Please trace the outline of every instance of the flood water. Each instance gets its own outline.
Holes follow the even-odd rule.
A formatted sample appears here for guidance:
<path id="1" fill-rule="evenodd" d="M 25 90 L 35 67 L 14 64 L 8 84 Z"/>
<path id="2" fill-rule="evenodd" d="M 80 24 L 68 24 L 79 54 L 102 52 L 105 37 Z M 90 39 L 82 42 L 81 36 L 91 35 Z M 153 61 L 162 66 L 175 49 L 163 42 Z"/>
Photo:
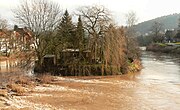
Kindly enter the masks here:
<path id="1" fill-rule="evenodd" d="M 143 67 L 144 67 L 141 72 L 137 77 L 137 79 L 140 84 L 144 84 L 147 88 L 140 88 L 136 90 L 136 97 L 139 94 L 142 99 L 147 100 L 149 104 L 150 104 L 158 110 L 158 109 L 167 110 L 179 110 L 180 106 L 180 56 L 175 55 L 171 55 L 159 53 L 150 52 L 144 51 L 142 54 L 142 58 L 141 56 Z"/>
<path id="2" fill-rule="evenodd" d="M 22 73 L 23 72 L 28 74 L 29 75 L 33 73 L 34 61 L 30 61 L 30 62 L 22 60 L 23 59 L 14 59 L 12 60 L 4 60 L 0 61 L 0 73 L 10 73 L 17 72 L 15 73 L 20 72 Z"/>
<path id="3" fill-rule="evenodd" d="M 1 73 L 6 72 L 16 71 L 17 69 L 18 62 L 15 60 L 2 60 L 4 61 L 0 61 L 0 71 Z"/>
<path id="4" fill-rule="evenodd" d="M 179 89 L 180 83 L 180 56 L 175 55 L 171 55 L 149 52 L 143 52 L 142 55 L 142 63 L 144 68 L 142 70 L 140 75 L 138 76 L 137 77 L 139 81 L 140 82 L 149 85 L 158 85 L 162 87 L 164 91 L 171 93 L 176 93 L 180 94 L 180 87 Z"/>
<path id="5" fill-rule="evenodd" d="M 19 106 L 23 107 L 27 107 L 31 109 L 40 108 L 44 107 L 45 110 L 49 107 L 49 109 L 60 109 L 89 110 L 180 110 L 180 56 L 156 53 L 144 51 L 143 50 L 141 60 L 142 60 L 143 68 L 140 73 L 135 74 L 135 76 L 128 75 L 124 76 L 114 76 L 101 78 L 92 76 L 83 78 L 81 77 L 77 78 L 73 77 L 56 77 L 54 84 L 56 85 L 50 85 L 42 86 L 40 85 L 36 87 L 33 93 L 29 93 L 30 97 L 13 97 L 18 99 L 16 100 L 12 100 L 8 103 L 16 104 L 18 109 Z M 6 62 L 1 63 L 1 71 L 9 70 L 4 66 Z M 34 104 L 36 106 L 33 108 Z M 47 105 L 49 106 L 42 106 Z"/>
<path id="6" fill-rule="evenodd" d="M 152 84 L 172 84 L 172 85 L 176 84 L 180 84 L 180 56 L 174 55 L 163 54 L 150 52 L 143 52 L 142 55 L 142 63 L 144 68 L 142 69 L 141 74 L 139 77 L 141 82 Z"/>

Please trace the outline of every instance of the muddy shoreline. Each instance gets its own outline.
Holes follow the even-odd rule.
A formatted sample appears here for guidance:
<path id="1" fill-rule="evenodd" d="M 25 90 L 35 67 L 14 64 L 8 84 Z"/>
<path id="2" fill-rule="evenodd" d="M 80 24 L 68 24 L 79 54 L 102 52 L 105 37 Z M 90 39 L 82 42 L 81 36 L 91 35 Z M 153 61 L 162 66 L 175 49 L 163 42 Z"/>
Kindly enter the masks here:
<path id="1" fill-rule="evenodd" d="M 27 88 L 27 92 L 21 96 L 14 96 L 6 98 L 1 96 L 1 109 L 10 110 L 64 110 L 68 109 L 79 110 L 90 110 L 94 109 L 99 110 L 114 110 L 118 109 L 125 110 L 129 109 L 132 110 L 152 110 L 152 109 L 156 110 L 157 108 L 161 110 L 167 110 L 171 109 L 176 110 L 180 107 L 180 97 L 176 93 L 172 98 L 172 94 L 165 91 L 159 91 L 157 88 L 161 85 L 146 85 L 138 82 L 136 78 L 132 80 L 132 77 L 126 76 L 118 76 L 96 77 L 60 77 L 54 76 L 53 81 L 46 84 L 39 84 L 32 88 L 31 89 Z M 163 99 L 160 99 L 156 96 L 161 96 L 167 94 L 163 98 L 166 99 L 167 103 L 173 103 L 169 105 L 159 105 L 165 102 Z M 161 102 L 155 103 L 153 100 L 157 99 Z M 155 99 L 150 98 L 151 96 Z M 176 101 L 177 103 L 172 102 Z M 147 94 L 151 94 L 150 96 Z"/>
<path id="2" fill-rule="evenodd" d="M 23 73 L 14 74 L 15 77 L 9 78 L 12 74 L 0 75 L 4 77 L 2 78 L 12 79 L 8 81 L 14 81 L 14 84 L 9 84 L 9 91 L 0 91 L 0 109 L 5 110 L 73 110 L 125 110 L 179 110 L 180 106 L 180 81 L 179 76 L 180 66 L 179 57 L 168 55 L 160 55 L 155 53 L 143 51 L 142 56 L 142 63 L 144 68 L 138 73 L 134 74 L 130 74 L 115 76 L 84 76 L 76 77 L 70 76 L 66 77 L 56 76 L 43 76 L 35 78 L 30 78 L 19 75 Z"/>

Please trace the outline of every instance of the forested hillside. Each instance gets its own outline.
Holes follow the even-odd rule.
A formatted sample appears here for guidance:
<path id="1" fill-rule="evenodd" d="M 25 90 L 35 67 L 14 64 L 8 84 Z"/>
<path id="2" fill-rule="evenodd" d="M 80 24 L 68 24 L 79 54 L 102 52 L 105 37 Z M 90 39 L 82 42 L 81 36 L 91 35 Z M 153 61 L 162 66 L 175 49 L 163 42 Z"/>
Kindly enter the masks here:
<path id="1" fill-rule="evenodd" d="M 178 24 L 178 20 L 180 16 L 180 14 L 171 14 L 173 15 L 169 15 L 160 17 L 147 21 L 140 23 L 136 26 L 136 30 L 142 34 L 144 34 L 148 32 L 149 31 L 150 31 L 152 25 L 155 21 L 159 22 L 163 24 L 163 28 L 166 29 L 172 29 L 177 28 Z"/>

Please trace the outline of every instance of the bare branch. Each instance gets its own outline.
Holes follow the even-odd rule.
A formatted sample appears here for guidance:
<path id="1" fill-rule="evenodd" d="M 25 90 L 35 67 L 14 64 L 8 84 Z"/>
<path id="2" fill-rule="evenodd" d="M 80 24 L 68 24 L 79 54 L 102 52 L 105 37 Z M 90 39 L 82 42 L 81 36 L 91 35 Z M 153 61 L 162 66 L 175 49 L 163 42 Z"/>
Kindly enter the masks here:
<path id="1" fill-rule="evenodd" d="M 6 29 L 7 28 L 7 24 L 8 24 L 6 19 L 1 18 L 1 15 L 0 18 L 0 29 Z"/>

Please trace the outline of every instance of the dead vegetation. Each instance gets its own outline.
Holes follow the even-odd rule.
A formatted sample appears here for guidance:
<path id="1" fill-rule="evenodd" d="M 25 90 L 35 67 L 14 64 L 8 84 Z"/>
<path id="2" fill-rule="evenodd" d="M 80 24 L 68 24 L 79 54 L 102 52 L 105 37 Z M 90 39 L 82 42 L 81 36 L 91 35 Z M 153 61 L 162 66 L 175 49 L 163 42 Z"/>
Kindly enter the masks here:
<path id="1" fill-rule="evenodd" d="M 53 76 L 50 75 L 52 74 L 47 73 L 41 74 L 40 76 L 40 74 L 36 76 L 29 76 L 22 74 L 24 73 L 19 72 L 16 72 L 12 73 L 4 73 L 0 74 L 0 96 L 18 95 L 25 95 L 29 92 L 31 92 L 36 85 L 43 84 L 49 84 L 54 80 Z"/>
<path id="2" fill-rule="evenodd" d="M 29 88 L 27 89 L 34 87 L 35 85 L 34 80 L 33 82 L 33 78 L 30 77 L 22 74 L 23 73 L 17 72 L 18 73 L 14 72 L 16 73 L 2 73 L 0 76 L 0 85 L 1 89 L 0 90 L 2 91 L 6 91 L 7 92 L 2 92 L 1 95 L 2 96 L 9 96 L 10 94 L 13 95 L 11 94 L 18 95 L 23 95 L 27 92 L 29 91 L 25 88 Z"/>
<path id="3" fill-rule="evenodd" d="M 19 110 L 19 106 L 21 106 L 23 102 L 27 106 L 30 106 L 27 104 L 31 102 L 28 101 L 27 103 L 26 101 L 21 98 L 26 97 L 27 97 L 31 94 L 38 91 L 35 91 L 35 88 L 39 86 L 44 86 L 44 84 L 50 84 L 55 79 L 51 75 L 47 73 L 40 75 L 34 76 L 36 75 L 32 76 L 25 75 L 25 73 L 21 72 L 10 72 L 6 73 L 1 73 L 0 76 L 0 110 L 7 108 L 7 110 L 13 110 L 17 108 L 17 110 Z M 45 105 L 32 104 L 35 109 L 37 105 L 39 109 L 40 106 L 44 106 Z M 26 110 L 26 107 L 24 108 L 23 106 L 22 110 Z M 47 108 L 46 105 L 45 108 Z M 20 100 L 22 99 L 22 101 Z M 29 108 L 28 110 L 30 110 Z"/>
<path id="4" fill-rule="evenodd" d="M 51 83 L 54 79 L 52 75 L 49 73 L 45 73 L 43 74 L 38 74 L 36 77 L 36 81 L 38 81 L 40 83 L 47 84 Z"/>
<path id="5" fill-rule="evenodd" d="M 0 89 L 0 98 L 2 96 L 3 97 L 7 97 L 7 95 L 8 91 L 5 89 Z"/>
<path id="6" fill-rule="evenodd" d="M 10 84 L 6 87 L 8 87 L 8 89 L 12 90 L 10 91 L 17 93 L 14 95 L 23 95 L 26 91 L 24 87 L 23 87 L 19 84 Z"/>

